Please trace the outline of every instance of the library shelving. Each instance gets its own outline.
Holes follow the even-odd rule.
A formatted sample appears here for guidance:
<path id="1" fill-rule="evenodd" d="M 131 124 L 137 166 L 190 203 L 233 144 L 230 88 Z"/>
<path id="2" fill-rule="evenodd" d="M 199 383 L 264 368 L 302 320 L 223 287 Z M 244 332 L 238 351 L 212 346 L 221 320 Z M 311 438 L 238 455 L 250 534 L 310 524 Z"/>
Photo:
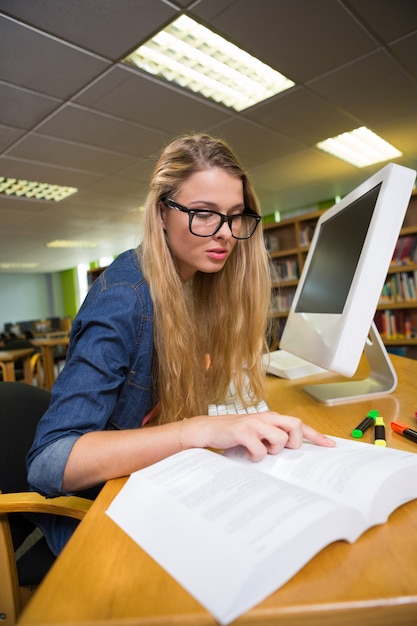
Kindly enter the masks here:
<path id="1" fill-rule="evenodd" d="M 376 325 L 388 350 L 394 351 L 417 358 L 417 192 L 413 192 L 381 296 L 375 318 Z M 270 263 L 272 279 L 272 288 L 270 317 L 272 321 L 272 338 L 270 344 L 270 349 L 276 349 L 286 321 L 317 222 L 323 211 L 314 211 L 281 220 L 280 222 L 268 223 L 263 225 L 265 242 L 270 255 Z"/>
<path id="2" fill-rule="evenodd" d="M 417 359 L 417 194 L 415 190 L 411 198 L 382 293 L 376 314 L 375 321 L 381 336 L 388 350 L 398 352 Z"/>
<path id="3" fill-rule="evenodd" d="M 105 270 L 107 266 L 103 267 L 100 267 L 92 268 L 87 271 L 87 281 L 88 289 L 90 289 L 93 283 L 100 274 Z"/>
<path id="4" fill-rule="evenodd" d="M 314 232 L 316 224 L 323 211 L 315 211 L 299 215 L 276 222 L 263 225 L 265 243 L 270 256 L 270 265 L 272 280 L 271 309 L 270 314 L 271 322 L 271 332 L 270 349 L 276 349 L 286 321 L 300 276 Z"/>

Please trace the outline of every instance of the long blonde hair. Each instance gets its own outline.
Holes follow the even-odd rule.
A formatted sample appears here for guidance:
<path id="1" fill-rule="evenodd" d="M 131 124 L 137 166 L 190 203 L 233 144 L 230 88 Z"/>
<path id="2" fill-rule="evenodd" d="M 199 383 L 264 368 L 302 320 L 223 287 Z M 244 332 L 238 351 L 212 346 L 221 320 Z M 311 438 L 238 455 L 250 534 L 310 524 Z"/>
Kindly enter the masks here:
<path id="1" fill-rule="evenodd" d="M 244 170 L 231 150 L 223 141 L 204 134 L 179 137 L 165 148 L 155 168 L 145 209 L 143 241 L 140 250 L 142 269 L 149 286 L 154 306 L 154 371 L 160 407 L 160 423 L 207 413 L 208 403 L 224 401 L 230 383 L 233 379 L 238 396 L 243 397 L 245 386 L 254 401 L 262 399 L 264 389 L 264 372 L 260 363 L 264 346 L 271 286 L 267 255 L 260 225 L 250 239 L 238 241 L 224 267 L 216 273 L 197 272 L 191 281 L 184 284 L 179 275 L 164 234 L 160 212 L 161 198 L 167 196 L 175 198 L 181 186 L 193 173 L 215 167 L 220 168 L 242 180 L 245 206 L 260 214 L 257 198 Z"/>

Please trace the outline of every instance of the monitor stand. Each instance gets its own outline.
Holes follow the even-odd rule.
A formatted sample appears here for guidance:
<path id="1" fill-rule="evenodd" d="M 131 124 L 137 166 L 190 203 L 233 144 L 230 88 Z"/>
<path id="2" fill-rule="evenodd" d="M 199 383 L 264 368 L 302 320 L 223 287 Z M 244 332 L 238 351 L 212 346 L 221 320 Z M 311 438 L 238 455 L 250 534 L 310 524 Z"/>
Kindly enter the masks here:
<path id="1" fill-rule="evenodd" d="M 389 394 L 397 388 L 398 380 L 397 375 L 390 360 L 389 356 L 373 321 L 365 344 L 364 351 L 370 367 L 370 371 L 367 378 L 360 380 L 347 381 L 309 385 L 303 388 L 306 392 L 317 400 L 328 405 L 333 405 L 363 400 L 378 396 Z"/>

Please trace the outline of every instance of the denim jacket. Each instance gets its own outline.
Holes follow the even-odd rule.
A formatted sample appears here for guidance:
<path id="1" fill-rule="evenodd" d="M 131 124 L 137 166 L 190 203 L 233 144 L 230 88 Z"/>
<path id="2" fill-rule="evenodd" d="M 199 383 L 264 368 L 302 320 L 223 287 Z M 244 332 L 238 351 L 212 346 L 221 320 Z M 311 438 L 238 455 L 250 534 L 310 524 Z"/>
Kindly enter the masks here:
<path id="1" fill-rule="evenodd" d="M 152 387 L 153 325 L 153 306 L 148 286 L 142 274 L 137 251 L 129 250 L 118 257 L 94 282 L 73 323 L 65 367 L 57 379 L 53 388 L 50 406 L 39 422 L 34 441 L 27 458 L 28 480 L 31 488 L 48 496 L 67 494 L 62 488 L 63 474 L 70 451 L 79 437 L 87 432 L 111 429 L 131 429 L 141 427 L 145 415 L 156 405 Z M 59 552 L 69 533 L 62 532 L 66 522 L 56 519 L 49 530 L 42 524 L 48 543 L 54 552 Z"/>

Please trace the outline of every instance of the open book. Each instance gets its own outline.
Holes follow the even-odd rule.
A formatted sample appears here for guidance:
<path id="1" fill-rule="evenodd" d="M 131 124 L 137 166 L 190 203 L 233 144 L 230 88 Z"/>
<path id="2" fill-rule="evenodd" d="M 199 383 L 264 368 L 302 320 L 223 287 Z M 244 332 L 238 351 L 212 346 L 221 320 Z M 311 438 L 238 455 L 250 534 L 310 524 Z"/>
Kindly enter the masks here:
<path id="1" fill-rule="evenodd" d="M 196 449 L 184 451 L 133 474 L 111 504 L 107 513 L 122 529 L 164 568 L 222 624 L 228 623 L 258 603 L 285 583 L 326 545 L 340 539 L 354 542 L 368 527 L 385 522 L 392 511 L 407 501 L 417 498 L 417 455 L 355 441 L 335 438 L 336 448 L 323 448 L 305 442 L 299 450 L 285 449 L 276 456 L 269 455 L 258 463 L 250 462 L 244 448 L 236 448 L 222 455 L 205 449 Z"/>

